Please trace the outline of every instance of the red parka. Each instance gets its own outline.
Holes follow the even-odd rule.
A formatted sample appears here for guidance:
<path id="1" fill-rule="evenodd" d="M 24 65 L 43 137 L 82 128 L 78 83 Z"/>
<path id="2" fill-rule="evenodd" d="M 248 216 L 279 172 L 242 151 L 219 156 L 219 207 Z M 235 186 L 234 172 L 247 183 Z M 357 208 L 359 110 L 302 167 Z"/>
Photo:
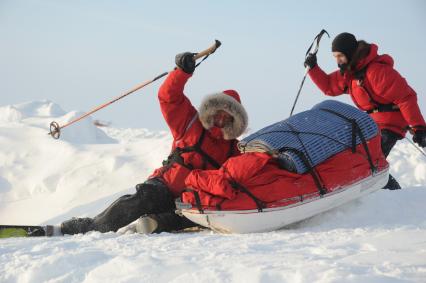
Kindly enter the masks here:
<path id="1" fill-rule="evenodd" d="M 377 55 L 378 48 L 376 44 L 371 44 L 370 52 L 367 56 L 359 61 L 355 71 L 366 68 L 365 75 L 362 82 L 355 78 L 353 74 L 346 72 L 342 76 L 339 70 L 327 75 L 318 65 L 310 70 L 309 74 L 314 83 L 327 95 L 332 96 L 340 95 L 344 93 L 348 93 L 358 108 L 365 111 L 377 108 L 377 103 L 384 104 L 389 104 L 393 103 L 399 107 L 400 111 L 392 112 L 378 112 L 370 114 L 381 129 L 388 129 L 404 137 L 408 126 L 426 126 L 426 124 L 418 106 L 416 93 L 408 84 L 405 79 L 393 68 L 394 62 L 392 58 L 388 55 Z"/>
<path id="2" fill-rule="evenodd" d="M 160 88 L 158 94 L 162 113 L 171 131 L 173 137 L 172 152 L 178 147 L 183 148 L 189 146 L 194 146 L 199 141 L 204 129 L 198 117 L 197 111 L 183 92 L 185 84 L 191 76 L 178 68 L 170 73 Z M 231 156 L 239 155 L 240 154 L 236 146 L 237 140 L 226 140 L 214 137 L 208 130 L 205 130 L 204 138 L 200 148 L 217 162 L 220 166 Z M 160 177 L 170 189 L 174 196 L 179 196 L 185 187 L 184 181 L 191 170 L 177 163 L 173 163 L 169 166 L 164 166 L 155 170 L 151 177 Z M 193 152 L 188 152 L 181 155 L 183 157 L 184 163 L 198 169 L 215 169 L 210 163 L 205 161 L 199 153 Z"/>

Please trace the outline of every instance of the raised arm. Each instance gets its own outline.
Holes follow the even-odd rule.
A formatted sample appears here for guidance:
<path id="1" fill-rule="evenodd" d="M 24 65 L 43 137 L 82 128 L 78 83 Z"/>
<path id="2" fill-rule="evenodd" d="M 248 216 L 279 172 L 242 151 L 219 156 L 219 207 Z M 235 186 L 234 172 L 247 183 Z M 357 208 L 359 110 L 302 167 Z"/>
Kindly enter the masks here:
<path id="1" fill-rule="evenodd" d="M 179 139 L 183 136 L 188 125 L 198 112 L 193 106 L 188 98 L 184 94 L 184 87 L 186 83 L 191 76 L 195 68 L 195 62 L 192 53 L 186 53 L 178 54 L 176 57 L 176 63 L 178 67 L 170 73 L 159 89 L 158 96 L 162 113 L 173 135 L 174 139 Z"/>

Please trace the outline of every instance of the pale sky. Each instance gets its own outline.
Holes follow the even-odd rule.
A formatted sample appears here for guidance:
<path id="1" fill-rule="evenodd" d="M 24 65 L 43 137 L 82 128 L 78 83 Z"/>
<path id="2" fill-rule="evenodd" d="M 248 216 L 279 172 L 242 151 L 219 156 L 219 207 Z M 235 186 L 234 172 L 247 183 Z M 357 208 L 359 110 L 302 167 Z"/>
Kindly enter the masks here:
<path id="1" fill-rule="evenodd" d="M 303 63 L 306 50 L 317 33 L 323 28 L 330 32 L 331 39 L 323 37 L 318 55 L 319 65 L 327 72 L 335 71 L 336 66 L 330 50 L 332 38 L 341 32 L 351 32 L 361 39 L 378 44 L 380 53 L 389 53 L 394 59 L 396 68 L 416 91 L 422 112 L 426 116 L 426 79 L 424 70 L 426 65 L 426 2 L 421 0 L 377 1 L 200 1 L 60 0 L 0 0 L 0 106 L 45 99 L 58 103 L 65 111 L 87 111 L 118 96 L 137 85 L 173 68 L 175 54 L 186 51 L 196 52 L 207 48 L 217 39 L 222 40 L 223 46 L 198 68 L 184 90 L 197 108 L 204 95 L 227 89 L 238 90 L 249 115 L 250 128 L 254 130 L 288 117 L 293 102 L 304 73 Z M 110 122 L 117 127 L 141 127 L 154 130 L 167 129 L 160 112 L 157 95 L 161 80 L 94 114 L 95 118 Z M 326 98 L 307 78 L 295 112 L 306 110 Z M 339 100 L 349 102 L 348 96 L 344 95 Z"/>

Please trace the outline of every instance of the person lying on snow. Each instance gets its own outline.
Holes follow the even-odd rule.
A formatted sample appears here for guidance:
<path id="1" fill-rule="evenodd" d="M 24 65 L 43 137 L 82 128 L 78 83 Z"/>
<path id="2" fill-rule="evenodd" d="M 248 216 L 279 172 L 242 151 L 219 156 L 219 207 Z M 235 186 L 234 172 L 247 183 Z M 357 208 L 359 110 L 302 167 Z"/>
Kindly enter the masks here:
<path id="1" fill-rule="evenodd" d="M 175 214 L 175 206 L 174 199 L 181 194 L 185 187 L 184 183 L 187 176 L 194 169 L 218 169 L 230 157 L 240 154 L 236 146 L 238 141 L 236 138 L 244 132 L 248 124 L 248 116 L 240 100 L 239 94 L 234 90 L 228 90 L 205 97 L 198 111 L 193 106 L 183 92 L 185 84 L 192 75 L 196 67 L 193 53 L 186 52 L 177 55 L 175 59 L 177 68 L 171 72 L 160 88 L 158 94 L 162 113 L 171 131 L 173 138 L 172 151 L 161 167 L 157 169 L 144 183 L 136 185 L 136 193 L 122 196 L 101 213 L 93 218 L 73 218 L 61 224 L 61 230 L 63 234 L 70 234 L 85 233 L 93 230 L 102 232 L 115 231 L 127 225 L 142 216 L 148 214 L 152 216 L 161 213 L 165 219 L 162 223 L 166 222 L 170 230 L 179 230 L 196 225 L 186 219 Z"/>
<path id="2" fill-rule="evenodd" d="M 415 91 L 411 88 L 403 77 L 393 68 L 394 62 L 390 55 L 378 55 L 378 45 L 355 39 L 355 35 L 345 32 L 336 36 L 332 43 L 332 52 L 340 69 L 330 74 L 326 74 L 317 64 L 316 54 L 309 54 L 305 61 L 305 66 L 310 66 L 309 75 L 314 83 L 327 95 L 334 96 L 348 93 L 358 108 L 369 113 L 376 122 L 381 130 L 382 140 L 381 147 L 386 158 L 396 142 L 404 137 L 408 128 L 413 135 L 413 141 L 422 147 L 426 147 L 426 124 L 418 105 Z M 393 190 L 401 188 L 396 180 L 391 175 L 385 188 Z"/>

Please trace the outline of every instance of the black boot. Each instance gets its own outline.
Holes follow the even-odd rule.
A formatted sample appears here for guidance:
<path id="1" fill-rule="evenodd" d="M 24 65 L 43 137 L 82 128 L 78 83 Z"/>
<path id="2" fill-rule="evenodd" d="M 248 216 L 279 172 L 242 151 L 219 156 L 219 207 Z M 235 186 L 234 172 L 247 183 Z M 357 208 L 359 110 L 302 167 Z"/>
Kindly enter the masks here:
<path id="1" fill-rule="evenodd" d="M 396 179 L 391 175 L 389 175 L 389 179 L 387 184 L 382 189 L 394 190 L 398 190 L 402 188 L 401 187 Z"/>
<path id="2" fill-rule="evenodd" d="M 82 233 L 86 233 L 86 232 L 94 230 L 93 219 L 91 218 L 73 218 L 71 219 L 66 221 L 61 224 L 61 230 L 62 234 L 70 234 L 70 235 Z"/>
<path id="3" fill-rule="evenodd" d="M 178 215 L 173 212 L 165 212 L 167 213 L 155 214 L 151 214 L 140 217 L 136 224 L 136 230 L 138 233 L 145 234 L 168 232 L 179 231 L 187 228 L 199 226 L 186 218 Z"/>

